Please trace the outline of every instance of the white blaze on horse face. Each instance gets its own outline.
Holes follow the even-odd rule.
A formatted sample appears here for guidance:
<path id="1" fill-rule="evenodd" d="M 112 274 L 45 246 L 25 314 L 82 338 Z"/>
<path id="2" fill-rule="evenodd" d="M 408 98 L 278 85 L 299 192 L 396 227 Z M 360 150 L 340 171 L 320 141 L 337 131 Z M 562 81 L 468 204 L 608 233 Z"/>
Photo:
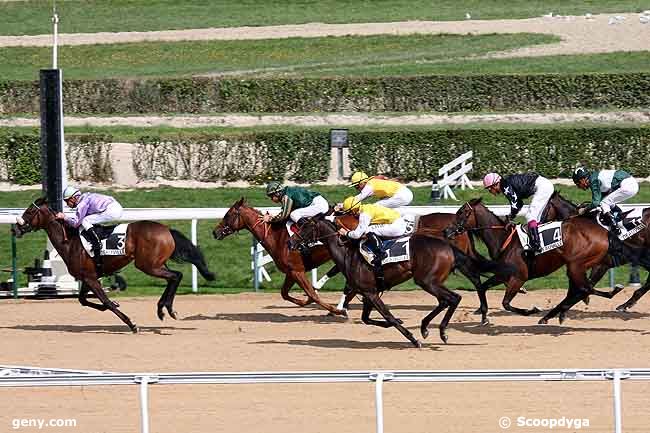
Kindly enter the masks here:
<path id="1" fill-rule="evenodd" d="M 17 216 L 16 219 L 17 224 L 20 225 L 24 225 L 25 223 L 24 219 L 20 216 Z"/>

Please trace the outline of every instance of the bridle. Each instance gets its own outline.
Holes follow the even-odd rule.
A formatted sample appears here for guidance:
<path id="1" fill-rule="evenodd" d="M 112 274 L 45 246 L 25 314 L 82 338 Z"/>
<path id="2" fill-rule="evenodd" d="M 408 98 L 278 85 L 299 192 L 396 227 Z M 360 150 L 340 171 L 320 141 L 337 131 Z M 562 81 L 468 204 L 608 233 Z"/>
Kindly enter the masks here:
<path id="1" fill-rule="evenodd" d="M 451 231 L 449 226 L 445 231 L 445 236 L 448 238 L 453 239 L 456 235 L 460 235 L 464 232 L 469 232 L 486 230 L 495 229 L 503 229 L 507 228 L 505 224 L 495 225 L 482 226 L 471 228 L 466 228 L 465 225 L 470 216 L 473 214 L 475 215 L 475 211 L 473 207 L 469 202 L 465 202 L 465 204 L 460 208 L 458 212 L 463 211 L 467 208 L 469 211 L 462 214 L 464 218 L 462 221 L 458 221 L 458 217 L 456 222 L 452 224 L 453 229 Z"/>

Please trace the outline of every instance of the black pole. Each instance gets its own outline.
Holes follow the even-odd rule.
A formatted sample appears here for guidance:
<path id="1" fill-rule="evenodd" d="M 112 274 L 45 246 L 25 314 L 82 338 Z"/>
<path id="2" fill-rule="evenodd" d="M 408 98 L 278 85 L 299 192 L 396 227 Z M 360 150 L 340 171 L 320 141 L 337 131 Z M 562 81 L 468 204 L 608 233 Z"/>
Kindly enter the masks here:
<path id="1" fill-rule="evenodd" d="M 43 193 L 47 198 L 49 206 L 52 210 L 59 212 L 63 210 L 63 187 L 65 162 L 63 152 L 63 135 L 62 84 L 62 74 L 60 69 L 41 69 L 40 74 L 40 105 L 41 121 L 40 142 L 41 146 L 42 180 Z"/>

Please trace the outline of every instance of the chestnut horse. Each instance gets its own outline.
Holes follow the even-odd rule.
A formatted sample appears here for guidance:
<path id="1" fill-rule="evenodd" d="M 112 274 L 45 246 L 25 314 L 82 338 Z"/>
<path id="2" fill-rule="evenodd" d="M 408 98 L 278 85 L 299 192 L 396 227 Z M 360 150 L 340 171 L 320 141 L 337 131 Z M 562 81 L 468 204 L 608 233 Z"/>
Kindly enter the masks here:
<path id="1" fill-rule="evenodd" d="M 508 269 L 508 265 L 498 265 L 493 262 L 483 262 L 467 256 L 444 240 L 434 237 L 416 233 L 410 237 L 409 246 L 410 260 L 384 265 L 385 289 L 389 289 L 394 286 L 412 278 L 423 289 L 438 299 L 439 304 L 421 322 L 420 330 L 423 338 L 427 338 L 429 324 L 440 312 L 447 309 L 439 328 L 440 337 L 446 344 L 448 340 L 446 328 L 462 297 L 443 286 L 451 271 L 457 266 L 465 262 L 481 271 L 492 272 Z M 324 242 L 333 260 L 344 275 L 350 288 L 363 296 L 363 304 L 362 321 L 366 324 L 387 328 L 396 327 L 415 347 L 421 347 L 421 343 L 402 324 L 400 320 L 393 316 L 389 309 L 381 299 L 381 293 L 377 287 L 374 271 L 359 252 L 358 243 L 353 241 L 342 242 L 334 222 L 322 216 L 308 219 L 300 228 L 294 248 L 301 243 Z M 377 310 L 385 320 L 381 321 L 370 319 L 370 314 L 373 309 Z"/>
<path id="2" fill-rule="evenodd" d="M 279 270 L 285 274 L 285 279 L 281 289 L 282 298 L 297 305 L 302 306 L 315 302 L 333 314 L 346 316 L 346 312 L 322 301 L 304 273 L 330 260 L 330 256 L 325 246 L 316 246 L 310 249 L 311 256 L 305 258 L 297 251 L 290 251 L 288 247 L 289 235 L 286 229 L 285 223 L 272 224 L 261 222 L 260 218 L 262 214 L 257 210 L 247 205 L 243 197 L 230 207 L 222 220 L 213 230 L 213 235 L 217 240 L 221 240 L 230 235 L 243 229 L 247 229 L 264 247 L 272 257 Z M 302 300 L 290 296 L 289 291 L 294 283 L 298 284 L 308 296 L 308 300 Z M 328 273 L 329 276 L 339 271 L 333 270 Z"/>
<path id="3" fill-rule="evenodd" d="M 597 294 L 586 274 L 588 270 L 608 259 L 609 251 L 609 233 L 592 220 L 585 218 L 574 218 L 564 221 L 562 225 L 563 246 L 535 257 L 530 263 L 525 257 L 523 248 L 513 228 L 510 232 L 506 232 L 504 222 L 484 205 L 480 198 L 471 200 L 463 205 L 458 211 L 455 225 L 449 228 L 447 234 L 451 236 L 455 233 L 470 230 L 476 231 L 488 248 L 490 256 L 500 263 L 509 263 L 516 267 L 516 273 L 506 280 L 496 275 L 482 284 L 481 290 L 485 291 L 489 287 L 504 282 L 507 288 L 502 303 L 505 310 L 528 316 L 540 311 L 535 307 L 528 310 L 517 308 L 511 305 L 511 301 L 525 282 L 530 279 L 546 276 L 565 265 L 570 286 L 566 297 L 540 320 L 540 324 L 547 323 L 549 319 L 559 315 L 560 323 L 564 320 L 565 314 L 573 305 L 591 294 Z M 625 252 L 626 256 L 639 258 L 638 252 L 626 247 Z M 482 320 L 486 322 L 487 304 L 481 306 Z"/>
<path id="4" fill-rule="evenodd" d="M 173 307 L 173 301 L 178 287 L 183 276 L 181 272 L 169 269 L 166 262 L 170 259 L 180 262 L 188 262 L 195 265 L 203 277 L 211 282 L 216 277 L 208 269 L 201 251 L 179 232 L 159 223 L 148 221 L 138 221 L 128 224 L 124 256 L 104 256 L 104 275 L 109 275 L 123 268 L 132 261 L 139 270 L 149 275 L 167 280 L 167 285 L 157 305 L 157 314 L 161 321 L 164 317 L 163 308 L 166 308 L 170 316 L 176 320 L 177 314 Z M 109 310 L 119 317 L 134 333 L 138 332 L 137 326 L 123 313 L 118 309 L 119 305 L 109 299 L 98 280 L 102 276 L 97 274 L 94 260 L 86 251 L 81 242 L 78 230 L 66 226 L 64 222 L 55 219 L 55 213 L 48 206 L 45 198 L 41 198 L 32 203 L 18 219 L 14 232 L 18 238 L 27 232 L 44 229 L 53 245 L 65 263 L 71 275 L 82 282 L 78 300 L 82 305 L 101 311 Z M 90 290 L 100 301 L 100 304 L 88 301 L 87 297 Z"/>

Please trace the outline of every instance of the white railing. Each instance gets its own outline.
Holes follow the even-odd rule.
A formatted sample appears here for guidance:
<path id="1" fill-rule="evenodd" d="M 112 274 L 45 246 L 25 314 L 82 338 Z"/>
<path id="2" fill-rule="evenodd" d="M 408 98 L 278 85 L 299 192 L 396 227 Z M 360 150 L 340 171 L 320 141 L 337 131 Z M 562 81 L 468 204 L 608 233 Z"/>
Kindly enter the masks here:
<path id="1" fill-rule="evenodd" d="M 536 369 L 531 370 L 405 371 L 327 371 L 281 372 L 150 373 L 126 374 L 109 373 L 101 374 L 84 373 L 80 374 L 24 375 L 19 374 L 0 377 L 0 387 L 86 386 L 139 385 L 141 409 L 141 433 L 149 433 L 148 385 L 209 384 L 259 384 L 282 383 L 334 383 L 375 382 L 376 432 L 383 433 L 383 382 L 502 382 L 567 381 L 571 382 L 586 381 L 613 381 L 613 391 L 614 433 L 622 433 L 621 402 L 621 380 L 650 380 L 650 369 Z"/>
<path id="2" fill-rule="evenodd" d="M 126 208 L 120 221 L 157 220 L 191 220 L 191 240 L 196 246 L 198 238 L 197 229 L 199 220 L 216 220 L 224 217 L 229 208 Z M 440 205 L 438 206 L 409 206 L 398 209 L 403 213 L 419 215 L 424 215 L 432 213 L 455 213 L 461 205 Z M 16 224 L 16 216 L 21 216 L 25 209 L 9 208 L 0 208 L 0 224 Z M 506 205 L 494 205 L 487 207 L 497 215 L 509 215 L 511 206 Z M 648 203 L 620 204 L 619 206 L 624 211 L 640 208 L 650 207 Z M 192 291 L 198 292 L 198 276 L 197 269 L 192 265 Z M 279 207 L 259 207 L 258 211 L 274 213 L 279 212 Z M 528 205 L 525 205 L 519 213 L 523 214 L 527 212 Z M 255 270 L 253 273 L 255 278 Z"/>
<path id="3" fill-rule="evenodd" d="M 467 175 L 473 168 L 473 162 L 468 162 L 473 156 L 473 152 L 469 151 L 443 166 L 439 170 L 438 175 L 443 177 L 439 185 L 443 188 L 443 198 L 447 199 L 450 198 L 457 201 L 457 198 L 450 187 L 459 184 L 463 190 L 467 187 L 473 189 L 471 182 Z M 449 173 L 458 166 L 460 166 L 457 170 L 452 173 Z"/>

